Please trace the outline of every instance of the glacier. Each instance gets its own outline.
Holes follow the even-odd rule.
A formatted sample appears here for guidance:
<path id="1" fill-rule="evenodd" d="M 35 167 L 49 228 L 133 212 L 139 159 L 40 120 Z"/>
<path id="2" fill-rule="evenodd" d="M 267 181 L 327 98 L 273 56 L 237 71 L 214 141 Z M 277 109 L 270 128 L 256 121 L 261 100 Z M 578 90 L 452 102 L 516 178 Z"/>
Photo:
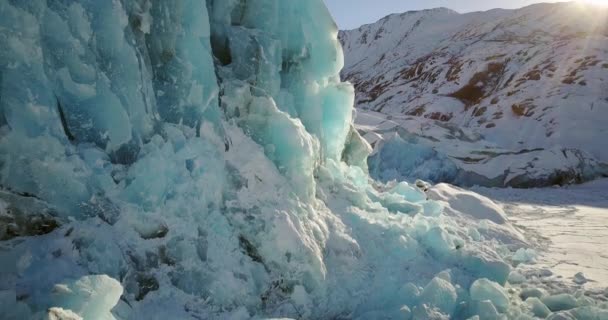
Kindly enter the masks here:
<path id="1" fill-rule="evenodd" d="M 546 302 L 550 308 L 563 305 L 563 296 L 545 296 L 531 308 L 518 296 L 518 288 L 506 289 L 516 250 L 528 247 L 525 238 L 505 221 L 489 199 L 446 186 L 432 187 L 426 194 L 419 186 L 405 182 L 375 182 L 369 177 L 366 159 L 372 149 L 353 126 L 354 88 L 339 79 L 343 56 L 335 23 L 321 0 L 176 0 L 56 0 L 0 0 L 0 315 L 7 319 L 240 319 L 278 317 L 301 319 L 467 319 L 533 318 Z M 564 312 L 589 315 L 589 319 L 605 316 L 608 305 L 580 298 Z M 493 294 L 489 300 L 480 298 L 478 292 Z"/>
<path id="2" fill-rule="evenodd" d="M 587 182 L 608 174 L 608 166 L 597 160 L 587 152 L 574 148 L 566 148 L 561 146 L 534 148 L 506 148 L 487 140 L 485 136 L 477 130 L 430 119 L 422 119 L 407 115 L 388 115 L 373 111 L 358 109 L 355 120 L 355 128 L 373 147 L 373 151 L 368 160 L 370 176 L 375 179 L 386 182 L 393 180 L 402 180 L 413 181 L 421 179 L 435 183 L 445 182 L 465 187 L 482 186 L 502 188 L 506 187 L 523 188 L 548 187 Z"/>

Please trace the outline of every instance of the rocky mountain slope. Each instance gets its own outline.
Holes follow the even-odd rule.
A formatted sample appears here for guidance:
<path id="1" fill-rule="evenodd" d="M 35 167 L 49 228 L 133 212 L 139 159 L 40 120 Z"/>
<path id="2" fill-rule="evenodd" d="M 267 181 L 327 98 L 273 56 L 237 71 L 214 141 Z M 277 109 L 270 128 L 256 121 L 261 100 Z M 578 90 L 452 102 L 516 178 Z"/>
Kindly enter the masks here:
<path id="1" fill-rule="evenodd" d="M 358 118 L 359 126 L 370 142 L 390 139 L 396 131 L 401 131 L 401 137 L 432 149 L 454 166 L 451 183 L 526 186 L 582 181 L 606 173 L 608 151 L 603 140 L 607 136 L 608 104 L 608 9 L 579 3 L 539 4 L 516 10 L 499 10 L 462 14 L 444 8 L 390 15 L 373 24 L 340 33 L 339 38 L 345 50 L 345 67 L 341 76 L 354 84 L 357 92 L 356 103 L 360 110 L 377 112 L 372 117 L 378 119 L 370 124 L 369 114 Z M 421 127 L 434 131 L 449 127 L 467 131 L 476 138 L 461 140 L 461 136 L 441 133 L 429 136 Z M 408 176 L 413 170 L 390 168 L 395 174 L 384 174 L 393 177 Z M 375 130 L 387 121 L 395 123 L 392 130 Z M 409 153 L 414 161 L 422 162 L 418 155 Z"/>

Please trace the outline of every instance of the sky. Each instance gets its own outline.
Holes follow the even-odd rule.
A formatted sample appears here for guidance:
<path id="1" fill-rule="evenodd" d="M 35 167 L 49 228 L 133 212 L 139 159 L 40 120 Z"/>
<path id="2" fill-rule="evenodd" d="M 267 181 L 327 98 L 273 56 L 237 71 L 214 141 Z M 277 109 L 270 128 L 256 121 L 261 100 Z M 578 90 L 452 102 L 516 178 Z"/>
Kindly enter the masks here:
<path id="1" fill-rule="evenodd" d="M 325 0 L 325 2 L 337 22 L 340 29 L 353 29 L 365 24 L 374 22 L 387 15 L 393 13 L 399 13 L 411 10 L 417 10 L 434 8 L 439 7 L 446 7 L 462 13 L 467 12 L 488 10 L 495 8 L 518 8 L 540 2 L 557 2 L 549 0 L 542 1 L 536 0 Z"/>

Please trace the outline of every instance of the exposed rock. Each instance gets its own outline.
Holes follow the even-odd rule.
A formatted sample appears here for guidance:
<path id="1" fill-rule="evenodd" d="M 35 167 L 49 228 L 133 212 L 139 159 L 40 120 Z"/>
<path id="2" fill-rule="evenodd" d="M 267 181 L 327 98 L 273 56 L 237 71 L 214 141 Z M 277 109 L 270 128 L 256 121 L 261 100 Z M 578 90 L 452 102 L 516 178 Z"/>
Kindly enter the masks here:
<path id="1" fill-rule="evenodd" d="M 58 228 L 60 224 L 56 217 L 53 214 L 53 210 L 45 203 L 31 196 L 25 196 L 4 190 L 0 190 L 0 240 L 7 240 L 18 237 L 25 236 L 32 236 L 48 234 Z"/>

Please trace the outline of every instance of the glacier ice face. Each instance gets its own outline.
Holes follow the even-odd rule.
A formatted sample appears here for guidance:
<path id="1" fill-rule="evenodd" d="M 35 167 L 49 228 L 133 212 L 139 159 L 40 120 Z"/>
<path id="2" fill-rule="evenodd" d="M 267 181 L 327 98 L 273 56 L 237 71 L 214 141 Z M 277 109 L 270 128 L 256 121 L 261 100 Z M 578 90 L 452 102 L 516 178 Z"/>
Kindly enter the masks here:
<path id="1" fill-rule="evenodd" d="M 181 1 L 139 0 L 0 1 L 0 202 L 2 246 L 0 253 L 0 305 L 18 304 L 14 316 L 61 316 L 128 319 L 288 317 L 299 318 L 329 318 L 347 315 L 357 318 L 418 314 L 475 315 L 454 307 L 469 300 L 466 290 L 475 279 L 483 277 L 504 285 L 511 269 L 505 259 L 506 245 L 522 246 L 519 234 L 496 224 L 463 218 L 468 207 L 449 207 L 460 214 L 446 215 L 441 204 L 407 182 L 382 184 L 369 179 L 366 158 L 371 149 L 352 126 L 353 87 L 338 80 L 344 59 L 337 38 L 337 28 L 322 1 L 234 0 Z"/>
<path id="2" fill-rule="evenodd" d="M 449 157 L 439 153 L 433 147 L 418 143 L 417 138 L 411 135 L 405 139 L 398 135 L 395 135 L 378 148 L 379 150 L 369 158 L 370 175 L 375 178 L 382 181 L 399 180 L 406 180 L 414 177 L 434 182 L 451 182 L 455 180 L 458 174 L 458 168 Z"/>
<path id="3" fill-rule="evenodd" d="M 369 159 L 370 176 L 381 181 L 422 179 L 435 183 L 444 182 L 466 187 L 476 186 L 528 188 L 580 183 L 605 175 L 608 167 L 585 152 L 576 149 L 557 146 L 551 147 L 520 148 L 502 147 L 493 141 L 485 140 L 483 135 L 477 130 L 439 121 L 407 116 L 388 115 L 373 111 L 358 109 L 355 127 L 375 148 Z"/>

